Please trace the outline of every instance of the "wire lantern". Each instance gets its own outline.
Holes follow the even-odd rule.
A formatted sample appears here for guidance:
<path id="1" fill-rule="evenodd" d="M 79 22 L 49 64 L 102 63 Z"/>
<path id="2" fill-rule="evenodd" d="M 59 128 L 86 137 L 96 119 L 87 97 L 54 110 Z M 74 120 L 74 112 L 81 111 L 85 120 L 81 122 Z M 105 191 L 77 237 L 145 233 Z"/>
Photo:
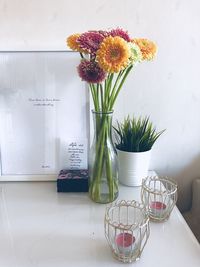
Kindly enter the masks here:
<path id="1" fill-rule="evenodd" d="M 145 206 L 150 219 L 151 220 L 157 222 L 162 222 L 168 220 L 169 217 L 177 201 L 177 183 L 171 179 L 167 177 L 149 176 L 144 179 L 143 178 L 141 193 L 141 198 L 144 205 Z"/>
<path id="2" fill-rule="evenodd" d="M 105 229 L 105 235 L 114 257 L 120 261 L 126 263 L 130 263 L 139 259 L 149 237 L 150 232 L 149 225 L 149 219 L 145 209 L 144 205 L 135 201 L 125 201 L 123 200 L 110 205 L 106 210 L 105 215 L 105 221 L 104 225 Z"/>

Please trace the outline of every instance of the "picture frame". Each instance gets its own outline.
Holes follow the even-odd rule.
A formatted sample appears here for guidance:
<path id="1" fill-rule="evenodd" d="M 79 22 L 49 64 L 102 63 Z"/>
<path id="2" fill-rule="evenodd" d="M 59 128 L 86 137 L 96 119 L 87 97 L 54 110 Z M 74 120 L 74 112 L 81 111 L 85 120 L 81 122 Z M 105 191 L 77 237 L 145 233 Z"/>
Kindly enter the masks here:
<path id="1" fill-rule="evenodd" d="M 76 68 L 80 61 L 79 54 L 75 52 L 69 51 L 5 51 L 0 53 L 0 64 L 1 68 L 0 77 L 0 159 L 0 181 L 41 181 L 56 180 L 60 170 L 66 167 L 66 155 L 67 143 L 77 141 L 84 144 L 84 147 L 88 148 L 89 132 L 89 94 L 86 85 L 78 77 Z"/>

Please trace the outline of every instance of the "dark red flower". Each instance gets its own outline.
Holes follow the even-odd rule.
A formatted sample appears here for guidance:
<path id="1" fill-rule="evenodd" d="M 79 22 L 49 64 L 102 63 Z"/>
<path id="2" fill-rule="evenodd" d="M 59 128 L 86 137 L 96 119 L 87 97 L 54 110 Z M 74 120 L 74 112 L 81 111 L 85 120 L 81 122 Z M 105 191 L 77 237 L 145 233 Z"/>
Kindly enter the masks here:
<path id="1" fill-rule="evenodd" d="M 104 35 L 102 34 L 98 31 L 91 31 L 81 34 L 80 36 L 77 40 L 77 42 L 81 48 L 89 53 L 94 54 L 95 54 L 104 38 Z"/>
<path id="2" fill-rule="evenodd" d="M 82 60 L 78 67 L 77 66 L 78 73 L 82 80 L 87 82 L 90 83 L 99 83 L 103 81 L 106 77 L 106 72 L 102 70 L 99 66 L 97 62 L 93 61 L 86 60 Z"/>

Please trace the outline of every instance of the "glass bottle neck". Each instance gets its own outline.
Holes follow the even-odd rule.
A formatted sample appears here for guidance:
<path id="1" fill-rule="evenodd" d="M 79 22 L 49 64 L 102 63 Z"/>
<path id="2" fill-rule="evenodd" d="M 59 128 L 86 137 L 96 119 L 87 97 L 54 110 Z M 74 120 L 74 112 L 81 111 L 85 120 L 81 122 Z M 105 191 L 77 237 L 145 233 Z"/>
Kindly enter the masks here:
<path id="1" fill-rule="evenodd" d="M 99 112 L 101 111 L 95 112 L 97 111 L 92 110 L 93 117 L 94 129 L 95 137 L 97 138 L 101 136 L 99 135 L 104 135 L 108 138 L 111 138 L 112 126 L 112 121 L 113 111 L 105 112 Z"/>

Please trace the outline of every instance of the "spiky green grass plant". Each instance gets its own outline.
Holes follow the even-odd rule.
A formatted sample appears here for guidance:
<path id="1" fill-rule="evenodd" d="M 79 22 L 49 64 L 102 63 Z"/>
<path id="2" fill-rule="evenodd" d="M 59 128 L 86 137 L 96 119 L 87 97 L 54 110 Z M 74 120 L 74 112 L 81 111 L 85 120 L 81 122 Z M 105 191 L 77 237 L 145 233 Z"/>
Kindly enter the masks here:
<path id="1" fill-rule="evenodd" d="M 139 118 L 138 119 L 133 116 L 131 119 L 128 115 L 121 124 L 117 120 L 117 126 L 113 127 L 115 131 L 115 136 L 116 142 L 115 144 L 117 149 L 128 152 L 142 152 L 149 151 L 152 147 L 156 141 L 165 130 L 163 130 L 159 132 L 157 132 L 155 127 L 153 125 L 151 121 L 150 123 L 149 117 Z"/>

